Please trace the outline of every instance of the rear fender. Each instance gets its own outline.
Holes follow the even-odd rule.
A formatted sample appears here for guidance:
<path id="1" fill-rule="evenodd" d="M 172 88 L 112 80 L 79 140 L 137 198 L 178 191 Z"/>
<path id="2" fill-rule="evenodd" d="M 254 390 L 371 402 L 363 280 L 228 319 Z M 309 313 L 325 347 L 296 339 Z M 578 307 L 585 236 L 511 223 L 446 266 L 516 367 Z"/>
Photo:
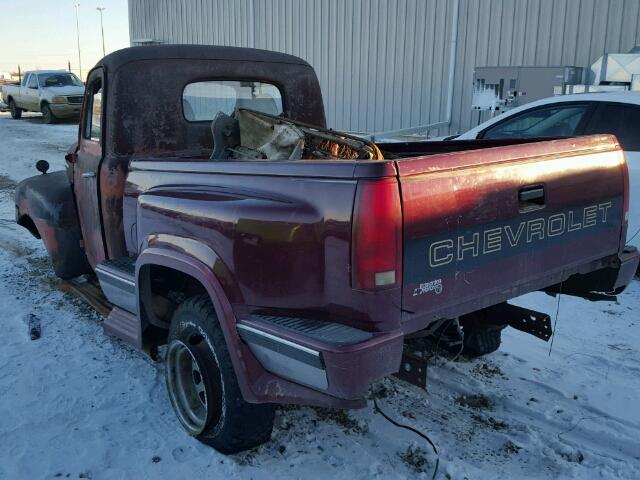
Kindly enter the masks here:
<path id="1" fill-rule="evenodd" d="M 216 274 L 226 269 L 219 257 L 210 247 L 195 240 L 171 235 L 156 234 L 149 237 L 145 243 L 146 247 L 139 256 L 136 265 L 136 282 L 139 310 L 142 306 L 141 296 L 140 272 L 145 265 L 155 265 L 174 269 L 194 278 L 202 284 L 211 299 L 224 335 L 243 398 L 249 403 L 267 403 L 274 402 L 342 408 L 353 408 L 361 405 L 356 401 L 344 400 L 332 397 L 275 376 L 264 369 L 247 346 L 240 338 L 236 330 L 237 319 L 222 286 L 223 279 Z"/>
<path id="2" fill-rule="evenodd" d="M 71 278 L 82 274 L 92 272 L 81 244 L 82 236 L 71 184 L 65 171 L 59 171 L 28 178 L 19 183 L 15 190 L 16 222 L 27 229 L 35 236 L 42 239 L 53 265 L 56 275 L 62 278 Z"/>

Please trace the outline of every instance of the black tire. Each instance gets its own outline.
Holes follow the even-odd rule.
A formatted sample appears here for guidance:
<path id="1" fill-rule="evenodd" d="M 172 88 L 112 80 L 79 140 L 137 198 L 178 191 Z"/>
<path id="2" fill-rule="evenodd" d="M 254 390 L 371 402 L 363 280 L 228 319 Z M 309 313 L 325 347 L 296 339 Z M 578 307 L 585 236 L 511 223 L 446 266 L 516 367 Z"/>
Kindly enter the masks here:
<path id="1" fill-rule="evenodd" d="M 57 120 L 55 116 L 51 110 L 49 105 L 47 103 L 43 103 L 41 106 L 41 110 L 43 121 L 46 124 L 52 124 L 56 123 Z"/>
<path id="2" fill-rule="evenodd" d="M 468 325 L 463 325 L 464 337 L 462 354 L 470 358 L 475 358 L 492 353 L 499 349 L 501 342 L 501 333 L 505 326 L 498 325 L 480 324 L 475 322 Z"/>
<path id="3" fill-rule="evenodd" d="M 9 100 L 9 105 L 11 116 L 14 119 L 20 119 L 22 116 L 22 109 L 21 109 L 15 105 L 15 101 L 12 99 Z"/>
<path id="4" fill-rule="evenodd" d="M 231 454 L 255 447 L 269 440 L 272 432 L 275 411 L 274 404 L 250 404 L 243 399 L 223 334 L 211 301 L 207 294 L 186 299 L 176 310 L 171 321 L 166 359 L 166 383 L 172 406 L 182 425 L 188 433 L 224 454 Z"/>

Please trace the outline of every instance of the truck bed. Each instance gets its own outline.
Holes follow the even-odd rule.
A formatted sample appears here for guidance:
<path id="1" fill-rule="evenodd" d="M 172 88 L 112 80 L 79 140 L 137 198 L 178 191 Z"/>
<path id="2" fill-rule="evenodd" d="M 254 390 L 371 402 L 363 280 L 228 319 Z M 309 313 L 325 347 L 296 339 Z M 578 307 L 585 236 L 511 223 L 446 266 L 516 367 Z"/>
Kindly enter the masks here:
<path id="1" fill-rule="evenodd" d="M 391 307 L 380 309 L 391 317 L 384 320 L 374 305 L 389 302 L 402 304 L 402 316 L 411 329 L 422 328 L 434 319 L 459 315 L 553 284 L 617 252 L 623 237 L 625 162 L 616 140 L 609 135 L 550 141 L 487 141 L 378 144 L 383 153 L 396 159 L 365 161 L 252 161 L 211 162 L 204 158 L 174 161 L 163 158 L 140 158 L 132 163 L 125 203 L 125 233 L 136 223 L 140 240 L 159 228 L 171 229 L 177 218 L 159 214 L 169 197 L 186 195 L 164 185 L 196 183 L 205 191 L 225 192 L 202 204 L 212 221 L 206 228 L 218 230 L 217 234 L 204 234 L 202 218 L 181 221 L 180 229 L 197 238 L 204 238 L 220 254 L 234 277 L 235 289 L 246 303 L 261 309 L 309 309 L 319 317 L 337 318 L 371 330 L 385 329 L 394 323 Z M 402 284 L 376 293 L 353 291 L 349 264 L 357 184 L 369 178 L 394 178 L 399 182 L 402 199 L 403 263 Z M 125 236 L 130 253 L 137 253 L 137 239 Z M 588 227 L 569 232 L 586 214 Z M 216 217 L 227 219 L 224 236 Z M 229 210 L 229 201 L 237 203 L 237 208 Z M 539 193 L 542 198 L 524 198 Z"/>

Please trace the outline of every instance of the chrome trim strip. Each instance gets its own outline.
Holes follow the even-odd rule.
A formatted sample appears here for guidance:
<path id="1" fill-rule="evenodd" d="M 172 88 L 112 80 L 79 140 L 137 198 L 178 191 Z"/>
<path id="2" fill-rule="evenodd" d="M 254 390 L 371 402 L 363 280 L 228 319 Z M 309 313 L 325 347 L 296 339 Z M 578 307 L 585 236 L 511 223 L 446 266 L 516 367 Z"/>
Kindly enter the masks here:
<path id="1" fill-rule="evenodd" d="M 279 337 L 244 324 L 238 324 L 237 329 L 242 339 L 251 344 L 252 343 L 275 351 L 296 360 L 320 369 L 324 369 L 320 352 Z"/>
<path id="2" fill-rule="evenodd" d="M 130 279 L 126 277 L 121 276 L 104 269 L 99 266 L 97 267 L 96 268 L 96 272 L 100 277 L 100 275 L 104 275 L 112 278 L 118 281 L 126 284 L 135 288 L 135 281 Z"/>
<path id="3" fill-rule="evenodd" d="M 328 382 L 327 373 L 324 369 L 316 367 L 292 358 L 284 353 L 260 345 L 255 343 L 250 343 L 249 348 L 263 367 L 268 371 L 276 375 L 294 382 L 303 385 L 319 390 L 324 391 L 328 389 Z"/>

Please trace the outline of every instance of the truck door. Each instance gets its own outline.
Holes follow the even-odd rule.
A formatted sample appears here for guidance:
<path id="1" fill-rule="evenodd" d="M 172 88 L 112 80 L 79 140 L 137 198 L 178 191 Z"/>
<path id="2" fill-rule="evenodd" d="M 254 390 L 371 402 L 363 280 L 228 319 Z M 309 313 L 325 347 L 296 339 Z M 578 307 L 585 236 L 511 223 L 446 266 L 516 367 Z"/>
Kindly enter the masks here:
<path id="1" fill-rule="evenodd" d="M 99 203 L 99 170 L 103 154 L 103 131 L 101 127 L 103 122 L 104 88 L 104 77 L 102 69 L 96 69 L 91 72 L 86 84 L 83 113 L 82 115 L 76 160 L 74 167 L 74 189 L 86 255 L 93 268 L 105 259 L 102 225 Z"/>
<path id="2" fill-rule="evenodd" d="M 37 74 L 31 73 L 26 82 L 26 88 L 23 89 L 24 107 L 25 108 L 31 111 L 39 111 L 39 92 L 38 85 Z"/>

